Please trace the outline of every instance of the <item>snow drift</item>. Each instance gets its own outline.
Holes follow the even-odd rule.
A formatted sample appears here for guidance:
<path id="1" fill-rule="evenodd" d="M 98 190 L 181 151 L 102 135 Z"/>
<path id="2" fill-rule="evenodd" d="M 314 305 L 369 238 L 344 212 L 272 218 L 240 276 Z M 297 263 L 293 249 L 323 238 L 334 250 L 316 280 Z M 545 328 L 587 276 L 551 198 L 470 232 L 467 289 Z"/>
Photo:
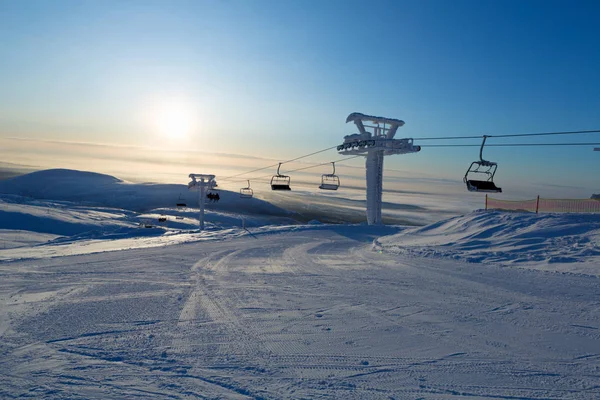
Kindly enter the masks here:
<path id="1" fill-rule="evenodd" d="M 466 215 L 449 219 L 425 226 L 406 230 L 398 234 L 380 238 L 374 242 L 375 247 L 388 251 L 428 257 L 441 257 L 461 260 L 472 263 L 497 263 L 501 265 L 525 266 L 530 268 L 600 275 L 600 215 L 590 214 L 537 214 L 476 211 Z"/>

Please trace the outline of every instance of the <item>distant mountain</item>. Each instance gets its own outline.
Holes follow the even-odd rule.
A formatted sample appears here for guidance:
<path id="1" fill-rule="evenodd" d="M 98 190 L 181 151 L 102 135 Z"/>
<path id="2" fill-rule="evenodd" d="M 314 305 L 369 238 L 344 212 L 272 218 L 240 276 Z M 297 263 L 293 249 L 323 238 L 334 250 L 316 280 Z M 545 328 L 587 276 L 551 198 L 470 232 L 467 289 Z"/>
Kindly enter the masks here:
<path id="1" fill-rule="evenodd" d="M 0 162 L 0 180 L 4 180 L 28 173 L 38 169 L 38 167 L 26 165 L 12 163 L 6 162 Z"/>
<path id="2" fill-rule="evenodd" d="M 61 200 L 82 203 L 88 205 L 104 206 L 142 212 L 161 207 L 176 207 L 176 203 L 184 202 L 190 207 L 198 207 L 198 192 L 189 190 L 187 185 L 175 184 L 137 183 L 126 182 L 113 176 L 92 172 L 64 169 L 50 169 L 26 174 L 0 181 L 0 193 L 23 196 L 29 198 L 49 200 Z M 291 213 L 268 202 L 256 198 L 240 199 L 239 193 L 219 190 L 221 200 L 217 203 L 208 203 L 207 208 L 217 211 L 223 211 L 250 214 L 261 214 L 281 216 L 290 216 Z"/>
<path id="3" fill-rule="evenodd" d="M 0 182 L 0 193 L 16 194 L 39 199 L 67 200 L 72 201 L 89 200 L 89 194 L 104 190 L 114 184 L 123 181 L 111 176 L 97 173 L 65 169 L 51 169 L 28 173 Z"/>
<path id="4" fill-rule="evenodd" d="M 600 194 L 592 194 L 591 199 L 596 199 L 600 200 Z"/>

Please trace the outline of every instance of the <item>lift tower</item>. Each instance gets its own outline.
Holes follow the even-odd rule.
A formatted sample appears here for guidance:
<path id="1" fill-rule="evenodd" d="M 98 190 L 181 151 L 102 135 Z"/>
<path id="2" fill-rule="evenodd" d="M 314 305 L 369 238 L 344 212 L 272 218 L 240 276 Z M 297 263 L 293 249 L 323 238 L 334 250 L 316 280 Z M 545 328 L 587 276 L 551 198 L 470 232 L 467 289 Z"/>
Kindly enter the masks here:
<path id="1" fill-rule="evenodd" d="M 206 188 L 211 189 L 216 187 L 215 175 L 207 174 L 196 174 L 192 173 L 188 175 L 192 180 L 188 184 L 188 188 L 192 190 L 198 190 L 199 194 L 198 205 L 199 203 L 199 227 L 201 231 L 204 230 L 204 211 Z"/>
<path id="2" fill-rule="evenodd" d="M 405 124 L 403 120 L 371 116 L 354 112 L 347 117 L 346 122 L 354 122 L 360 133 L 345 136 L 343 144 L 336 147 L 340 155 L 366 155 L 367 212 L 367 220 L 369 225 L 382 224 L 382 198 L 383 164 L 384 156 L 388 155 L 420 152 L 421 147 L 413 145 L 413 139 L 394 139 L 397 129 Z"/>

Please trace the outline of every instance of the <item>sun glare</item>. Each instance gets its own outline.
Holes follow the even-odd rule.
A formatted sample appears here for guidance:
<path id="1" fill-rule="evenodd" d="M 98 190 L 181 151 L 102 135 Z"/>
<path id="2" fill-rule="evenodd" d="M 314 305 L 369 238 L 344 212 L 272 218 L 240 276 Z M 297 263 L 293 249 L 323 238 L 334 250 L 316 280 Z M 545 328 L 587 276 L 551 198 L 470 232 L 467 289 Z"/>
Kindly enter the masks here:
<path id="1" fill-rule="evenodd" d="M 156 120 L 157 129 L 161 136 L 171 139 L 183 139 L 188 137 L 191 133 L 192 118 L 190 113 L 182 106 L 174 104 L 170 104 L 162 106 L 157 115 Z"/>

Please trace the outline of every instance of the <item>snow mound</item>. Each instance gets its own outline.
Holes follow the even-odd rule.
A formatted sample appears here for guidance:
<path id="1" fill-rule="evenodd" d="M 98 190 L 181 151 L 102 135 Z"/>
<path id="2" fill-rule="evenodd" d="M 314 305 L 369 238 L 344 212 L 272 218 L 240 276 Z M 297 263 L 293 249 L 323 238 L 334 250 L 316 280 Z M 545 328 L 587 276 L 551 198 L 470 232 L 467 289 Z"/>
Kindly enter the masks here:
<path id="1" fill-rule="evenodd" d="M 383 237 L 373 242 L 376 248 L 393 252 L 421 256 L 450 258 L 473 263 L 496 263 L 507 266 L 511 265 L 539 269 L 600 275 L 600 215 L 588 214 L 544 214 L 512 213 L 477 211 L 466 215 L 452 218 L 422 227 L 409 229 L 395 235 Z"/>
<path id="2" fill-rule="evenodd" d="M 0 183 L 0 192 L 16 194 L 27 194 L 33 197 L 40 197 L 40 194 L 49 195 L 56 193 L 66 193 L 75 194 L 88 191 L 92 188 L 103 187 L 117 183 L 122 182 L 120 179 L 112 176 L 98 173 L 83 171 L 64 169 L 51 169 L 34 172 L 9 179 Z"/>

